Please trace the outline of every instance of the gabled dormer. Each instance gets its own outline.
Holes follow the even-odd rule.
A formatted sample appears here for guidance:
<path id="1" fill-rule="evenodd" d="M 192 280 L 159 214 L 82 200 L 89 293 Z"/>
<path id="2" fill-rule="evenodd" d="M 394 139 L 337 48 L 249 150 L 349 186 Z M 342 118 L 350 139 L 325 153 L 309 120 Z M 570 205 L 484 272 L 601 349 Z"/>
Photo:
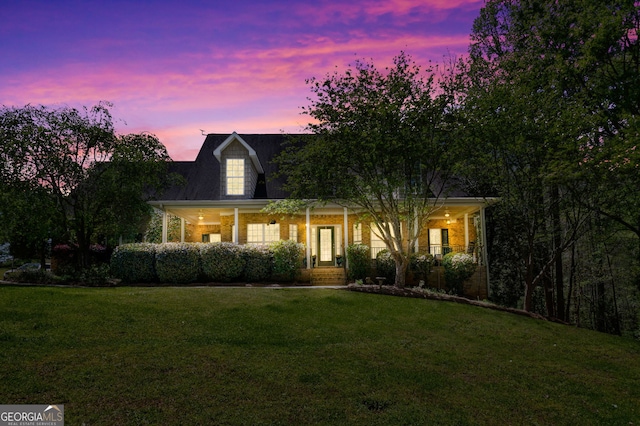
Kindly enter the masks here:
<path id="1" fill-rule="evenodd" d="M 256 151 L 234 131 L 230 136 L 215 149 L 213 154 L 220 163 L 220 193 L 221 199 L 250 199 L 254 198 L 259 176 L 264 175 L 264 170 L 258 158 Z"/>

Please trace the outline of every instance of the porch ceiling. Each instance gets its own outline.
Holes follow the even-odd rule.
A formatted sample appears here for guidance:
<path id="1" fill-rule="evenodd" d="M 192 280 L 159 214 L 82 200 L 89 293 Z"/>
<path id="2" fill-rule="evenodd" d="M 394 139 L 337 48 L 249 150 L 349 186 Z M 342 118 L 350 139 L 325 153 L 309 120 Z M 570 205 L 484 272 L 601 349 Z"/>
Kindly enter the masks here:
<path id="1" fill-rule="evenodd" d="M 166 206 L 165 209 L 168 213 L 185 219 L 187 223 L 194 224 L 209 225 L 220 224 L 221 216 L 230 216 L 234 214 L 234 208 L 192 207 L 183 206 L 177 207 L 172 207 Z M 434 220 L 447 219 L 445 214 L 448 210 L 449 214 L 448 219 L 463 219 L 465 214 L 471 215 L 477 213 L 481 207 L 474 205 L 448 205 L 441 207 L 434 211 L 430 218 Z M 311 212 L 312 217 L 317 214 L 330 215 L 342 215 L 344 210 L 338 209 L 318 209 Z M 239 213 L 246 213 L 250 211 L 253 213 L 259 212 L 259 209 L 240 209 Z"/>

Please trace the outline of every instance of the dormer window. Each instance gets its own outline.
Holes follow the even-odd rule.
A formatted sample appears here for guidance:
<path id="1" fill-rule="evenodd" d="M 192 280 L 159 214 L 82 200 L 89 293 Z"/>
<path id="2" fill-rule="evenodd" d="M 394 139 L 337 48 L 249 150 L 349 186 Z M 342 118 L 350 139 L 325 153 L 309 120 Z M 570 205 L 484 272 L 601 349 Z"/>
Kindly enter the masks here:
<path id="1" fill-rule="evenodd" d="M 245 195 L 245 159 L 236 159 L 228 158 L 226 161 L 226 191 L 227 195 Z"/>

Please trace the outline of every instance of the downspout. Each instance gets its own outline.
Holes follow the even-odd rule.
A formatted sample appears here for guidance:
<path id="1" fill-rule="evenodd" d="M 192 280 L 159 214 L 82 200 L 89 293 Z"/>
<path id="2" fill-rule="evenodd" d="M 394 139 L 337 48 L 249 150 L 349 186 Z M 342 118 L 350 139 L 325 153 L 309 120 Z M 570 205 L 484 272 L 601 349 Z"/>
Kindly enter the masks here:
<path id="1" fill-rule="evenodd" d="M 184 243 L 185 241 L 185 222 L 184 218 L 181 218 L 181 242 Z"/>

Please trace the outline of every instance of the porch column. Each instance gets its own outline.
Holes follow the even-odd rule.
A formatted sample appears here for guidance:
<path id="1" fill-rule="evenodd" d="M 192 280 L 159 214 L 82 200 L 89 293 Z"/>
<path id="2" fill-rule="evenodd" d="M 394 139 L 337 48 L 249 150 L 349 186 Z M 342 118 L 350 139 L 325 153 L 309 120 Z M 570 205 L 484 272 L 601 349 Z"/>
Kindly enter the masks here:
<path id="1" fill-rule="evenodd" d="M 167 212 L 163 210 L 162 215 L 162 243 L 166 243 L 168 239 L 168 217 Z"/>
<path id="2" fill-rule="evenodd" d="M 185 222 L 184 218 L 181 218 L 181 242 L 185 243 Z"/>
<path id="3" fill-rule="evenodd" d="M 465 243 L 465 251 L 468 250 L 469 244 L 469 238 L 468 213 L 465 213 L 464 216 L 464 223 Z"/>
<path id="4" fill-rule="evenodd" d="M 481 246 L 482 260 L 486 269 L 486 287 L 488 297 L 491 295 L 490 290 L 490 280 L 488 258 L 487 249 L 486 228 L 485 219 L 486 221 L 485 208 L 486 207 L 482 207 L 480 211 L 481 225 Z"/>
<path id="5" fill-rule="evenodd" d="M 307 262 L 307 269 L 311 269 L 312 265 L 311 264 L 311 240 L 310 217 L 310 210 L 307 206 L 306 211 L 306 220 L 305 224 L 306 236 L 306 243 L 305 254 Z"/>
<path id="6" fill-rule="evenodd" d="M 237 244 L 238 244 L 239 240 L 239 213 L 238 208 L 234 208 L 234 223 L 233 242 Z"/>
<path id="7" fill-rule="evenodd" d="M 349 228 L 348 225 L 348 212 L 346 207 L 344 207 L 343 210 L 344 219 L 343 220 L 344 226 L 343 224 L 344 230 L 343 234 L 344 234 L 343 248 L 344 254 L 343 252 L 344 257 L 343 258 L 345 265 L 346 268 L 348 268 L 346 252 L 347 247 L 348 243 Z"/>
<path id="8" fill-rule="evenodd" d="M 414 230 L 415 240 L 414 251 L 415 253 L 419 253 L 419 240 L 420 232 L 419 234 L 418 229 L 419 223 L 418 216 L 416 213 L 414 221 Z"/>

